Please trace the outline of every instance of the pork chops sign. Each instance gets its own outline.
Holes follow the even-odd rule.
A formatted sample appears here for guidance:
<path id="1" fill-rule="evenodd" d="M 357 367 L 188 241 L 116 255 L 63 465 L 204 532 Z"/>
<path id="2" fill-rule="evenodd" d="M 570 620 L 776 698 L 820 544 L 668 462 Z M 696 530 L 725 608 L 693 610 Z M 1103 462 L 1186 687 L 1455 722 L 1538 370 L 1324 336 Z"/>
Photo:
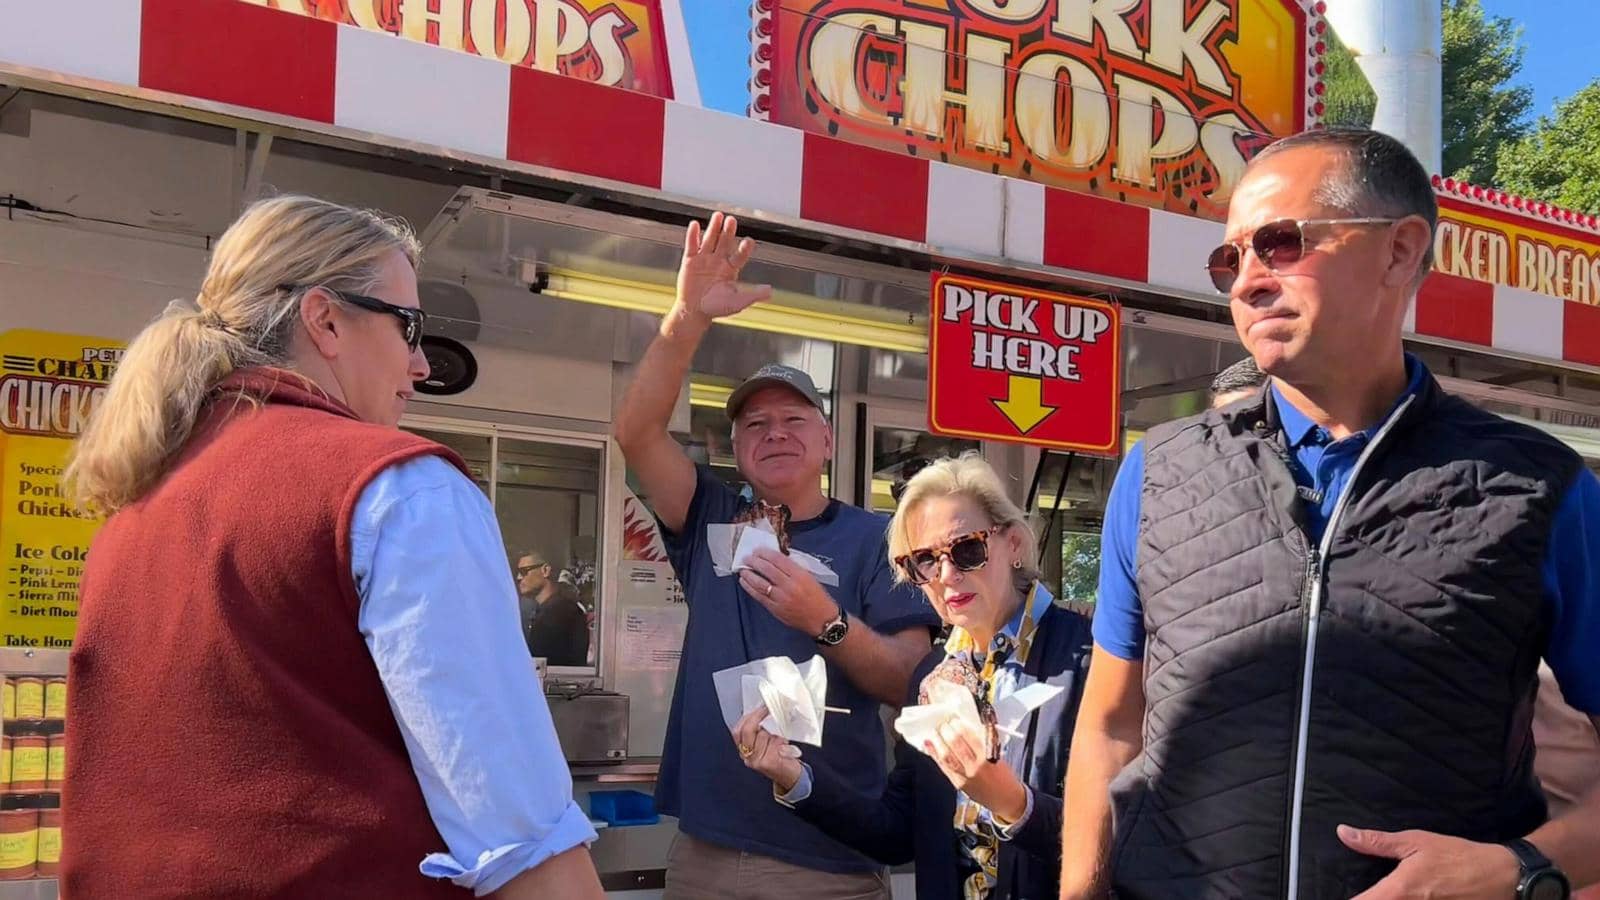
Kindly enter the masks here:
<path id="1" fill-rule="evenodd" d="M 241 0 L 252 3 L 468 53 L 514 65 L 672 98 L 672 81 L 667 59 L 660 0 Z"/>
<path id="2" fill-rule="evenodd" d="M 1120 450 L 1120 314 L 1115 304 L 938 273 L 933 277 L 930 346 L 929 425 L 938 434 L 1015 442 L 1113 456 Z"/>
<path id="3" fill-rule="evenodd" d="M 1326 25 L 1299 0 L 757 0 L 752 111 L 758 117 L 843 139 L 1174 211 L 1220 218 L 1247 161 L 1273 138 L 1303 130 L 1320 116 L 1320 36 Z"/>

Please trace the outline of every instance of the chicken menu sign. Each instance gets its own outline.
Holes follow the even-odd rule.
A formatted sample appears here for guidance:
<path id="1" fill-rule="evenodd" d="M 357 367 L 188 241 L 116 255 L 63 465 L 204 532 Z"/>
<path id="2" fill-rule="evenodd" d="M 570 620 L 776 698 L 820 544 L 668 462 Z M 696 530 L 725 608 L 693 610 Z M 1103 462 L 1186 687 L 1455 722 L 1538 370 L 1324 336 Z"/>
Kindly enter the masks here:
<path id="1" fill-rule="evenodd" d="M 30 330 L 0 331 L 0 488 L 0 585 L 0 640 L 5 647 L 70 648 L 75 630 L 79 584 L 90 543 L 101 522 L 81 512 L 69 497 L 62 480 L 72 444 L 106 394 L 110 380 L 123 356 L 122 343 L 101 338 Z"/>
<path id="2" fill-rule="evenodd" d="M 1177 212 L 1221 218 L 1249 159 L 1273 139 L 1310 127 L 1319 119 L 1324 23 L 1311 0 L 756 0 L 752 113 L 761 118 L 842 139 Z"/>
<path id="3" fill-rule="evenodd" d="M 1588 305 L 1600 305 L 1600 230 L 1593 216 L 1581 215 L 1483 188 L 1455 184 L 1452 179 L 1440 182 L 1439 221 L 1435 234 L 1435 270 L 1448 274 L 1517 288 Z"/>
<path id="4" fill-rule="evenodd" d="M 1013 442 L 1102 455 L 1116 455 L 1121 449 L 1121 333 L 1119 307 L 1111 303 L 946 274 L 933 276 L 930 323 L 929 422 L 931 431 L 944 435 Z"/>

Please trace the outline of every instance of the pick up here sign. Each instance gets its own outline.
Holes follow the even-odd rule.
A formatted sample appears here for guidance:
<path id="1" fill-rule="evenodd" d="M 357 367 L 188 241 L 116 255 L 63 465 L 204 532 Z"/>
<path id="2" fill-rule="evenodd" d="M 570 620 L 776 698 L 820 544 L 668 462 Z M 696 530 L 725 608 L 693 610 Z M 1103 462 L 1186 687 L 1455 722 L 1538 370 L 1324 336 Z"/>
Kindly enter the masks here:
<path id="1" fill-rule="evenodd" d="M 930 346 L 929 424 L 938 434 L 1025 443 L 1039 446 L 1115 456 L 1120 449 L 1121 310 L 1114 304 L 947 274 L 933 276 Z"/>

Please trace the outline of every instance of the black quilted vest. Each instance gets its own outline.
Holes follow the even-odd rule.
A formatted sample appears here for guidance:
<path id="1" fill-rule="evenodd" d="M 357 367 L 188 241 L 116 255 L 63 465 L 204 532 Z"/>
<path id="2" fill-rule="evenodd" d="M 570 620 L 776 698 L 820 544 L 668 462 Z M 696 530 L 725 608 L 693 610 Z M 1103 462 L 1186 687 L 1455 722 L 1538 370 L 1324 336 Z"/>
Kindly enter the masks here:
<path id="1" fill-rule="evenodd" d="M 1542 570 L 1555 508 L 1582 465 L 1576 454 L 1545 434 L 1472 407 L 1425 377 L 1423 388 L 1383 425 L 1360 460 L 1319 547 L 1310 543 L 1271 393 L 1153 429 L 1147 434 L 1136 574 L 1146 630 L 1144 750 L 1113 783 L 1113 882 L 1119 898 L 1281 898 L 1350 898 L 1392 871 L 1393 862 L 1351 853 L 1336 838 L 1337 824 L 1388 830 L 1420 829 L 1489 842 L 1521 837 L 1548 815 L 1533 774 L 1530 723 L 1537 664 L 1549 626 Z"/>

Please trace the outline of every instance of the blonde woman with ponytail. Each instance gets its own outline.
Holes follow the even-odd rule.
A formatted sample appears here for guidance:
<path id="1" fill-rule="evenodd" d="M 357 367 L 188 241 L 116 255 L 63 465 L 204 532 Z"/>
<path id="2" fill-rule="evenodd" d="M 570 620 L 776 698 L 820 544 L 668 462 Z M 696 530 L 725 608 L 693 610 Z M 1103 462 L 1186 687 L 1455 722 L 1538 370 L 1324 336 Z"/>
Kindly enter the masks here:
<path id="1" fill-rule="evenodd" d="M 74 771 L 63 797 L 64 826 L 72 833 L 61 862 L 65 897 L 397 898 L 602 896 L 586 846 L 595 833 L 572 799 L 571 782 L 518 628 L 517 600 L 493 512 L 453 452 L 396 428 L 416 381 L 427 376 L 416 277 L 419 245 L 407 226 L 375 214 L 305 197 L 285 196 L 254 204 L 219 240 L 195 302 L 173 305 L 133 340 L 68 469 L 69 483 L 84 507 L 109 516 L 88 554 L 69 675 L 75 726 L 67 738 Z"/>

